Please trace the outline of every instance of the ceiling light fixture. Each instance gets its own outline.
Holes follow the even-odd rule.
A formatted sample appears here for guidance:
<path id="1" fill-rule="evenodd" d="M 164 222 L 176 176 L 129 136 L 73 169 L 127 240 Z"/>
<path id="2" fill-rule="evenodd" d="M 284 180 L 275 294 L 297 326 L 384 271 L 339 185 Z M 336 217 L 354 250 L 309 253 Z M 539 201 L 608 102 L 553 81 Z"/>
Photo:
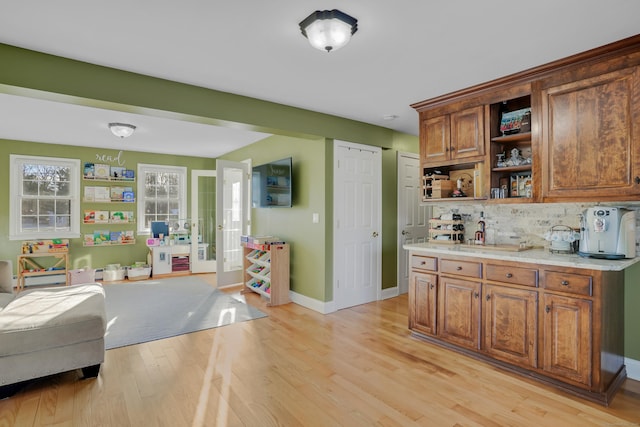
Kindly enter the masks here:
<path id="1" fill-rule="evenodd" d="M 357 19 L 354 18 L 336 9 L 331 10 L 316 11 L 303 20 L 299 25 L 302 33 L 309 41 L 311 45 L 317 49 L 329 52 L 334 51 L 339 49 L 348 43 L 351 37 L 357 30 Z"/>
<path id="2" fill-rule="evenodd" d="M 109 123 L 109 128 L 114 135 L 123 138 L 131 136 L 135 132 L 136 126 L 130 124 L 120 123 Z"/>

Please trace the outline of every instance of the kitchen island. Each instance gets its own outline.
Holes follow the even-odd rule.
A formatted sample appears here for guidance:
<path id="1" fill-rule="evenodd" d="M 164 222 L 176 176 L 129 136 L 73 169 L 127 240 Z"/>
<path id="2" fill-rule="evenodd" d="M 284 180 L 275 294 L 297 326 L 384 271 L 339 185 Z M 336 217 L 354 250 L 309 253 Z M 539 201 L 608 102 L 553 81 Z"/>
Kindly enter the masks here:
<path id="1" fill-rule="evenodd" d="M 443 245 L 432 243 L 404 245 L 410 251 L 409 326 L 414 336 L 488 362 L 500 367 L 538 380 L 607 406 L 626 376 L 624 357 L 624 270 L 640 260 L 607 260 L 584 258 L 574 255 L 554 254 L 542 249 L 509 252 L 461 245 Z"/>

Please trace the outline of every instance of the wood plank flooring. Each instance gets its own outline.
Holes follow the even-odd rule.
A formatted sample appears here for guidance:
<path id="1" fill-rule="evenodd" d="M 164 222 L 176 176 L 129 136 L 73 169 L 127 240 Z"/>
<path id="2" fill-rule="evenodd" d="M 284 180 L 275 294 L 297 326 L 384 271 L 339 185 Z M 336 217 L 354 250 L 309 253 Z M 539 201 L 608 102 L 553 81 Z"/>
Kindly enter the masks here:
<path id="1" fill-rule="evenodd" d="M 257 294 L 247 294 L 247 302 L 268 313 L 269 317 L 166 339 L 108 351 L 99 378 L 79 381 L 80 372 L 65 373 L 35 381 L 11 398 L 0 401 L 0 427 L 24 426 L 324 426 L 627 426 L 640 425 L 640 383 L 628 379 L 608 409 L 411 337 L 407 328 L 407 295 L 323 315 L 294 304 L 270 308 Z M 215 276 L 203 275 L 210 283 L 215 284 Z"/>

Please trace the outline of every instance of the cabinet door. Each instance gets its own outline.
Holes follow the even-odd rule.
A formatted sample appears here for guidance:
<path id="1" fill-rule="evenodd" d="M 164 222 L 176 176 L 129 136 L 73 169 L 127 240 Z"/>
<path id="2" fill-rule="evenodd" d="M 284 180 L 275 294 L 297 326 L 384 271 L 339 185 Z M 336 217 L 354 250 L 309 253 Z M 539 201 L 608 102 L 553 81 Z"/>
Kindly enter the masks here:
<path id="1" fill-rule="evenodd" d="M 464 159 L 472 157 L 484 155 L 484 110 L 483 106 L 479 106 L 451 114 L 451 140 L 450 145 L 451 155 L 451 159 Z"/>
<path id="2" fill-rule="evenodd" d="M 592 301 L 560 296 L 544 293 L 543 359 L 543 369 L 556 376 L 570 380 L 581 385 L 590 386 L 592 381 L 591 315 L 592 309 Z"/>
<path id="3" fill-rule="evenodd" d="M 526 367 L 536 367 L 537 363 L 537 292 L 490 285 L 484 285 L 483 290 L 484 299 L 483 306 L 484 327 L 483 344 L 483 349 L 493 357 Z"/>
<path id="4" fill-rule="evenodd" d="M 464 280 L 440 277 L 438 319 L 438 333 L 441 338 L 450 342 L 476 350 L 479 348 L 480 298 L 481 284 Z"/>
<path id="5" fill-rule="evenodd" d="M 415 272 L 411 272 L 410 276 L 409 297 L 409 329 L 432 335 L 436 335 L 437 280 L 437 275 Z"/>
<path id="6" fill-rule="evenodd" d="M 543 166 L 543 196 L 549 198 L 560 198 L 603 199 L 640 194 L 640 131 L 635 124 L 640 123 L 640 68 L 634 67 L 547 89 L 542 91 Z"/>
<path id="7" fill-rule="evenodd" d="M 421 164 L 426 165 L 433 163 L 445 161 L 450 159 L 450 119 L 448 115 L 422 120 L 420 132 L 420 142 Z"/>

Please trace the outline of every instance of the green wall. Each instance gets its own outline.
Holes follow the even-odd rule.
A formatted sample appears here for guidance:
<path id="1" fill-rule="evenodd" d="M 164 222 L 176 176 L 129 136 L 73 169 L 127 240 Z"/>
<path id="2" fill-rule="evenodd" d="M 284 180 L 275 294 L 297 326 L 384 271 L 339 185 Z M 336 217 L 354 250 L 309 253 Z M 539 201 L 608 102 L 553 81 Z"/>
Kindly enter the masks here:
<path id="1" fill-rule="evenodd" d="M 10 241 L 8 236 L 9 228 L 9 206 L 11 202 L 9 191 L 9 154 L 17 154 L 80 159 L 82 164 L 86 162 L 96 162 L 96 154 L 104 154 L 116 157 L 119 152 L 113 150 L 19 141 L 0 140 L 0 160 L 3 164 L 0 168 L 0 239 L 0 259 L 14 259 L 14 272 L 16 268 L 16 260 L 21 248 L 21 241 Z M 101 268 L 108 264 L 117 263 L 128 266 L 135 261 L 146 261 L 148 250 L 145 244 L 145 236 L 136 236 L 136 244 L 130 245 L 99 247 L 84 247 L 82 238 L 70 240 L 70 262 L 72 268 L 92 267 Z M 187 184 L 190 188 L 190 169 L 215 169 L 215 159 L 180 156 L 169 156 L 160 154 L 123 151 L 120 157 L 126 167 L 137 171 L 137 163 L 180 166 L 187 167 Z M 105 210 L 132 210 L 137 218 L 137 202 L 130 205 L 86 203 L 82 202 L 81 207 L 81 215 L 84 209 Z M 117 225 L 113 224 L 91 225 L 81 224 L 81 234 L 93 233 L 94 229 L 123 230 L 136 230 L 137 224 Z M 137 196 L 136 182 L 131 184 Z M 101 185 L 101 183 L 82 182 L 91 185 Z M 190 208 L 190 200 L 188 200 L 188 211 Z M 191 192 L 187 192 L 188 198 Z M 81 198 L 83 193 L 81 187 Z"/>
<path id="2" fill-rule="evenodd" d="M 632 359 L 640 361 L 640 262 L 625 270 L 625 338 L 625 356 Z"/>
<path id="3" fill-rule="evenodd" d="M 324 174 L 325 166 L 324 151 L 325 139 L 310 140 L 283 136 L 274 136 L 222 157 L 227 160 L 240 161 L 250 158 L 254 166 L 292 156 L 293 165 L 292 178 L 292 208 L 253 208 L 251 214 L 252 235 L 273 235 L 281 238 L 290 244 L 291 251 L 290 258 L 291 267 L 290 271 L 291 289 L 296 292 L 321 301 L 327 301 L 326 286 L 328 280 L 326 271 L 324 234 L 327 226 L 325 212 Z M 315 225 L 312 221 L 312 213 L 318 213 L 320 222 Z"/>

